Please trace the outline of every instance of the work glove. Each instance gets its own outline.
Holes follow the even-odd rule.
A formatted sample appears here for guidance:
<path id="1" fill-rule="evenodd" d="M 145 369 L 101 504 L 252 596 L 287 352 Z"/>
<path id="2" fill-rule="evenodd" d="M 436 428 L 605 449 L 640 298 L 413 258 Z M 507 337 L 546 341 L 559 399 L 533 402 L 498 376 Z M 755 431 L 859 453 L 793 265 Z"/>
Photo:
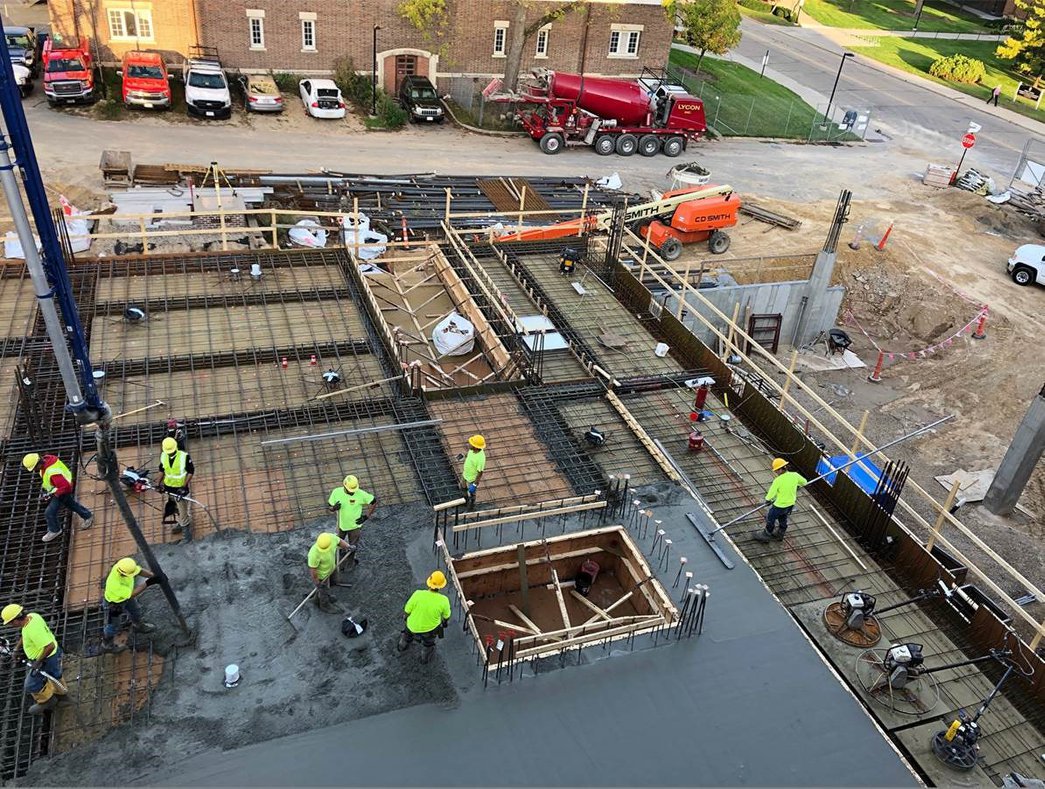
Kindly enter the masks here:
<path id="1" fill-rule="evenodd" d="M 165 492 L 166 488 L 163 482 L 159 482 L 156 486 L 156 490 L 161 493 Z"/>
<path id="2" fill-rule="evenodd" d="M 366 514 L 362 514 L 357 520 L 357 524 L 361 524 L 368 520 L 369 516 Z"/>
<path id="3" fill-rule="evenodd" d="M 54 494 L 45 492 L 41 494 L 40 499 L 43 502 L 48 502 L 52 499 Z"/>
<path id="4" fill-rule="evenodd" d="M 469 484 L 467 488 L 469 495 L 475 495 L 477 488 L 477 484 L 473 482 Z"/>
<path id="5" fill-rule="evenodd" d="M 155 584 L 159 584 L 166 577 L 158 574 L 152 577 L 145 579 L 144 587 L 148 587 Z"/>
<path id="6" fill-rule="evenodd" d="M 38 675 L 43 665 L 43 660 L 35 660 L 30 666 L 30 674 L 34 676 Z"/>

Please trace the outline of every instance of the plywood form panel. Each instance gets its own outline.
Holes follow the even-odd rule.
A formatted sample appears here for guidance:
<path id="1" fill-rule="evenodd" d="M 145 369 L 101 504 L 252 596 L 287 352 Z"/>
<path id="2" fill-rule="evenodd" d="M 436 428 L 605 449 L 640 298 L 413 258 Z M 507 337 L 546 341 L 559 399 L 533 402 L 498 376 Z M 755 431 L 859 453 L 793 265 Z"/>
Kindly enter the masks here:
<path id="1" fill-rule="evenodd" d="M 216 353 L 242 349 L 313 345 L 319 343 L 366 337 L 366 331 L 356 306 L 350 300 L 328 300 L 306 303 L 274 303 L 263 305 L 189 309 L 154 315 L 143 325 L 128 324 L 119 319 L 103 318 L 94 322 L 91 335 L 91 358 L 98 362 L 120 359 L 125 360 L 176 355 Z"/>
<path id="2" fill-rule="evenodd" d="M 467 452 L 467 438 L 476 433 L 483 434 L 487 442 L 487 463 L 478 498 L 478 506 L 492 506 L 541 501 L 572 496 L 574 492 L 565 477 L 558 472 L 546 446 L 541 442 L 528 418 L 521 410 L 515 397 L 511 395 L 497 395 L 465 400 L 438 400 L 430 403 L 429 408 L 434 417 L 444 420 L 438 427 L 452 465 L 459 475 L 463 464 L 455 456 Z"/>

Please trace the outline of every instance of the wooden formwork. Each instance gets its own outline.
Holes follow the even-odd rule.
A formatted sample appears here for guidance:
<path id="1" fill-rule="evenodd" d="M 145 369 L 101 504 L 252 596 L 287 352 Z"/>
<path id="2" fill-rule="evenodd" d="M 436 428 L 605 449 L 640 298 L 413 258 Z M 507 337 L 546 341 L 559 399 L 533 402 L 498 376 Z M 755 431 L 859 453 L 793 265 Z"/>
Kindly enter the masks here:
<path id="1" fill-rule="evenodd" d="M 522 660 L 560 654 L 564 650 L 630 637 L 676 623 L 679 612 L 654 576 L 641 551 L 620 525 L 512 544 L 470 553 L 450 560 L 449 571 L 467 610 L 470 626 L 481 655 L 490 655 L 486 645 L 508 636 L 514 641 L 511 660 Z M 599 574 L 588 595 L 582 595 L 573 587 L 580 566 L 588 558 L 599 564 Z M 473 522 L 468 528 L 483 528 L 483 521 Z"/>
<path id="2" fill-rule="evenodd" d="M 389 348 L 402 367 L 416 369 L 423 389 L 442 389 L 476 385 L 490 381 L 517 378 L 517 365 L 438 246 L 433 244 L 419 254 L 382 257 L 381 262 L 389 271 L 362 274 L 361 278 L 367 298 Z M 475 349 L 465 354 L 440 353 L 432 339 L 432 333 L 438 322 L 455 313 L 461 315 L 474 326 Z"/>

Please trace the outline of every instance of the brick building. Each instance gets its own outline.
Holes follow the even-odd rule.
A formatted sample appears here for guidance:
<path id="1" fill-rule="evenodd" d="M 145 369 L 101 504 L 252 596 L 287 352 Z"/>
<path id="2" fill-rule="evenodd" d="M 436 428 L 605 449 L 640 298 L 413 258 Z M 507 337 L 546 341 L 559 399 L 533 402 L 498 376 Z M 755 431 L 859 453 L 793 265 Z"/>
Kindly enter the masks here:
<path id="1" fill-rule="evenodd" d="M 375 24 L 377 30 L 377 66 L 379 82 L 390 92 L 404 74 L 424 74 L 444 82 L 456 77 L 483 79 L 502 75 L 516 4 L 511 0 L 447 0 L 447 23 L 423 35 L 398 13 L 399 0 L 141 0 L 49 0 L 53 30 L 63 35 L 86 35 L 96 42 L 103 60 L 117 61 L 127 49 L 159 50 L 173 61 L 197 44 L 216 48 L 227 68 L 246 71 L 284 71 L 306 74 L 327 74 L 336 58 L 348 56 L 361 72 L 371 69 Z M 643 66 L 663 66 L 668 56 L 672 31 L 659 0 L 589 0 L 533 35 L 525 44 L 521 74 L 536 66 L 598 74 L 637 75 Z M 529 19 L 536 19 L 544 6 L 551 10 L 563 5 L 563 0 L 539 0 L 530 3 Z"/>

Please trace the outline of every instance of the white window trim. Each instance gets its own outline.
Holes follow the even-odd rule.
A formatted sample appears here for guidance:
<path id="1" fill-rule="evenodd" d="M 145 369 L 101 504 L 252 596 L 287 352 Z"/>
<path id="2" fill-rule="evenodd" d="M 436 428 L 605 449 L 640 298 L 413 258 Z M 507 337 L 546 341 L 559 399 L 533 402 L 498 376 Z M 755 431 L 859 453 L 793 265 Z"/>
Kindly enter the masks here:
<path id="1" fill-rule="evenodd" d="M 250 51 L 266 51 L 264 22 L 265 16 L 265 11 L 256 9 L 247 9 L 246 13 L 248 21 L 248 42 Z M 260 35 L 260 43 L 254 43 L 253 26 L 256 20 Z"/>
<path id="2" fill-rule="evenodd" d="M 494 20 L 494 46 L 493 57 L 499 59 L 506 58 L 508 46 L 508 33 L 510 26 L 510 22 L 503 20 Z M 504 30 L 503 41 L 503 51 L 498 51 L 496 47 L 497 30 Z"/>
<path id="3" fill-rule="evenodd" d="M 534 59 L 547 59 L 550 37 L 551 23 L 540 28 L 536 31 L 535 50 Z M 544 49 L 542 53 L 540 46 L 542 33 L 544 37 Z"/>
<path id="4" fill-rule="evenodd" d="M 610 49 L 607 55 L 607 59 L 638 59 L 641 45 L 641 37 L 644 30 L 644 25 L 618 24 L 613 24 L 610 29 L 611 37 L 614 32 L 618 33 L 618 45 L 616 50 Z M 635 53 L 629 53 L 627 50 L 627 45 L 632 33 L 638 33 L 638 40 Z"/>
<path id="5" fill-rule="evenodd" d="M 301 52 L 318 52 L 316 14 L 308 12 L 300 12 L 299 17 L 301 28 Z M 312 43 L 311 46 L 307 46 L 305 34 L 307 24 L 311 30 Z"/>
<path id="6" fill-rule="evenodd" d="M 131 6 L 118 5 L 114 7 L 106 7 L 106 19 L 110 41 L 117 42 L 155 42 L 155 29 L 153 24 L 152 11 L 151 7 L 143 8 L 135 8 Z M 125 21 L 121 20 L 121 25 L 124 31 L 123 35 L 113 35 L 112 19 L 110 15 L 114 12 L 125 14 L 129 13 L 135 15 L 136 28 L 140 31 L 141 19 L 146 18 L 149 29 L 149 35 L 131 35 L 127 33 Z"/>

